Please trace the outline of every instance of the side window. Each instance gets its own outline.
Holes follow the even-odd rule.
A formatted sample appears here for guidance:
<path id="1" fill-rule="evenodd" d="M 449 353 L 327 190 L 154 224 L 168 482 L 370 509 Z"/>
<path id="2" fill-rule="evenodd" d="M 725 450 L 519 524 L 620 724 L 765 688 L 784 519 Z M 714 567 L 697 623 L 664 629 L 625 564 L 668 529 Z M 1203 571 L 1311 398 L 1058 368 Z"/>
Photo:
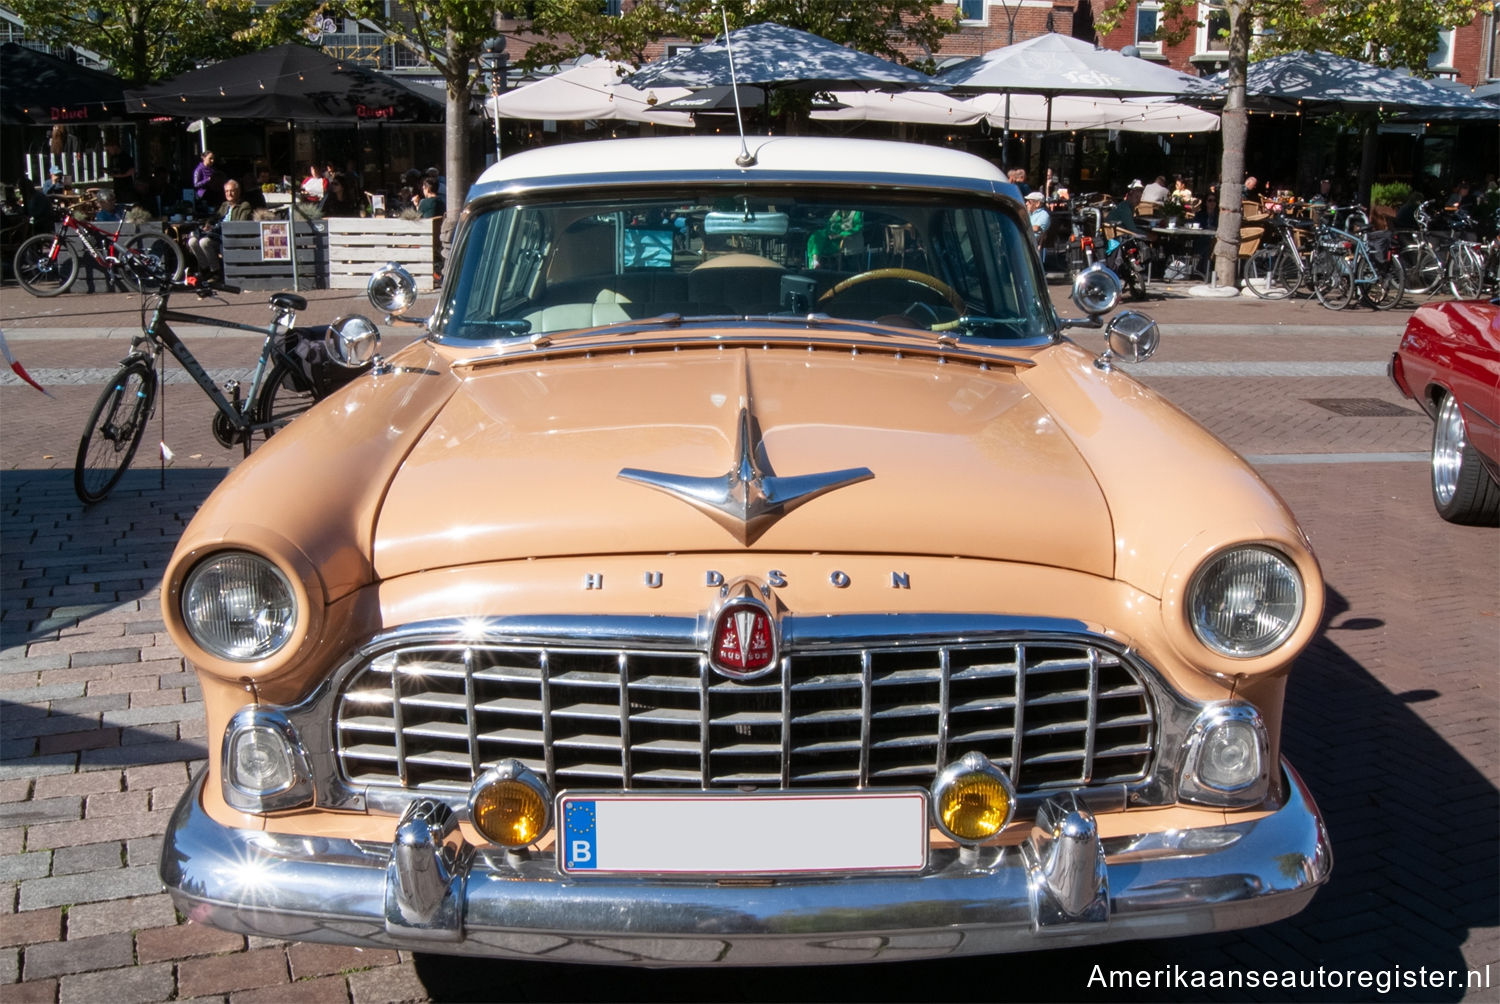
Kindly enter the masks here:
<path id="1" fill-rule="evenodd" d="M 547 241 L 547 228 L 539 213 L 531 210 L 518 214 L 508 253 L 499 259 L 508 261 L 510 265 L 503 273 L 499 299 L 501 304 L 510 304 L 526 298 L 531 294 L 543 260 Z"/>
<path id="2" fill-rule="evenodd" d="M 1160 55 L 1162 51 L 1162 44 L 1159 37 L 1161 26 L 1161 4 L 1156 0 L 1141 0 L 1136 9 L 1136 28 L 1135 43 L 1141 54 Z"/>
<path id="3" fill-rule="evenodd" d="M 1198 29 L 1198 41 L 1197 50 L 1199 54 L 1220 53 L 1227 53 L 1230 25 L 1229 13 L 1224 0 L 1208 0 L 1199 4 L 1199 21 L 1203 23 Z"/>

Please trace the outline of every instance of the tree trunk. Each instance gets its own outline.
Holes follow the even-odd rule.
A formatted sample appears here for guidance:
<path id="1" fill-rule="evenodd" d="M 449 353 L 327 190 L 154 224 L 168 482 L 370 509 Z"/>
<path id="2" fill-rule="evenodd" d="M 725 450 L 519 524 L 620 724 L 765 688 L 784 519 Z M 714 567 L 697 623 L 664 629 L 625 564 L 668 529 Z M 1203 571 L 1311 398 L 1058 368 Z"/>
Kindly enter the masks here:
<path id="1" fill-rule="evenodd" d="M 446 192 L 445 213 L 440 233 L 444 262 L 448 259 L 454 233 L 471 181 L 469 174 L 469 134 L 468 123 L 470 100 L 470 60 L 460 54 L 456 34 L 450 27 L 446 33 L 449 60 L 446 65 L 445 166 Z"/>
<path id="2" fill-rule="evenodd" d="M 1216 286 L 1237 286 L 1238 257 L 1242 219 L 1243 184 L 1245 173 L 1245 145 L 1247 129 L 1246 84 L 1248 57 L 1253 25 L 1249 0 L 1229 0 L 1230 33 L 1228 53 L 1226 98 L 1221 120 L 1222 154 L 1219 191 L 1219 214 L 1214 253 Z"/>

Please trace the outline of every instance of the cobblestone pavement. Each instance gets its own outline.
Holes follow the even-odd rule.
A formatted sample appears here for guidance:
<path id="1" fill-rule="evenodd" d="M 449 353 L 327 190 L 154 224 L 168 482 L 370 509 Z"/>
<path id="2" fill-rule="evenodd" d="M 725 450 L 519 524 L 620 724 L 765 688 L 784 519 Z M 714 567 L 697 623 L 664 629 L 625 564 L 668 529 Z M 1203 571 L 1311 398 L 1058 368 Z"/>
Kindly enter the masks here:
<path id="1" fill-rule="evenodd" d="M 1315 305 L 1196 301 L 1174 295 L 1145 305 L 1167 332 L 1158 358 L 1132 370 L 1250 459 L 1300 516 L 1322 559 L 1331 594 L 1325 629 L 1292 674 L 1284 747 L 1315 793 L 1329 824 L 1336 860 L 1332 881 L 1302 914 L 1266 928 L 1213 936 L 988 959 L 799 970 L 646 972 L 418 959 L 403 953 L 248 939 L 184 922 L 157 881 L 155 864 L 168 813 L 207 754 L 198 688 L 160 622 L 158 578 L 182 526 L 237 457 L 211 441 L 204 398 L 190 387 L 168 387 L 164 430 L 177 458 L 164 472 L 146 455 L 107 502 L 83 511 L 71 493 L 71 457 L 100 378 L 126 349 L 134 312 L 124 297 L 73 294 L 42 302 L 0 289 L 0 322 L 14 352 L 56 395 L 48 399 L 10 379 L 0 383 L 0 901 L 0 997 L 7 1001 L 129 1001 L 656 1000 L 1500 1000 L 1500 695 L 1500 530 L 1448 526 L 1433 514 L 1426 483 L 1430 425 L 1383 376 L 1406 313 L 1328 312 Z M 213 372 L 231 371 L 256 351 L 253 340 L 203 331 L 192 345 Z M 1315 986 L 1217 991 L 1190 982 L 1248 970 L 1288 973 Z M 365 307 L 357 294 L 319 292 L 305 319 L 317 323 Z M 265 309 L 258 293 L 222 310 L 255 321 Z M 1122 989 L 1117 970 L 1149 985 Z"/>

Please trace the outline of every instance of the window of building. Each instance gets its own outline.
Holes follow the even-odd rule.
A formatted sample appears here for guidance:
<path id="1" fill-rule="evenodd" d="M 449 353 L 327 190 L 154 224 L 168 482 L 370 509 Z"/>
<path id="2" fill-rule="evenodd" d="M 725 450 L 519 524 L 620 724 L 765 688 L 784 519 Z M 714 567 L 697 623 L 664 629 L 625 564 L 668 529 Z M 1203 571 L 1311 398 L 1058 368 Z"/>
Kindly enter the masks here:
<path id="1" fill-rule="evenodd" d="M 968 24 L 988 24 L 988 0 L 960 0 L 959 5 L 961 22 Z"/>
<path id="2" fill-rule="evenodd" d="M 1162 27 L 1161 20 L 1161 4 L 1155 0 L 1141 0 L 1136 11 L 1136 26 L 1135 43 L 1139 51 L 1144 55 L 1159 55 L 1163 51 L 1159 35 Z"/>
<path id="3" fill-rule="evenodd" d="M 1428 69 L 1440 74 L 1456 75 L 1457 71 L 1454 65 L 1454 54 L 1455 32 L 1452 28 L 1438 31 L 1437 45 L 1429 57 L 1427 65 Z"/>
<path id="4" fill-rule="evenodd" d="M 1230 20 L 1225 0 L 1207 0 L 1199 4 L 1198 19 L 1201 23 L 1198 32 L 1197 52 L 1201 54 L 1206 53 L 1227 53 L 1229 45 Z"/>
<path id="5" fill-rule="evenodd" d="M 1500 78 L 1500 17 L 1492 13 L 1489 17 L 1489 43 L 1487 76 L 1492 79 Z"/>

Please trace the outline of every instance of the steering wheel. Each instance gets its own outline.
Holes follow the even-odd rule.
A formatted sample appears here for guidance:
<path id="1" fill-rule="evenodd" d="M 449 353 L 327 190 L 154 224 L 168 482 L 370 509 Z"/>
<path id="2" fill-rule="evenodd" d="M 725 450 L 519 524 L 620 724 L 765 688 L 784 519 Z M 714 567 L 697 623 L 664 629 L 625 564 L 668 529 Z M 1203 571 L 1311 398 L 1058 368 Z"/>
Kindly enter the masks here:
<path id="1" fill-rule="evenodd" d="M 943 281 L 927 273 L 903 268 L 879 268 L 859 273 L 834 285 L 819 297 L 819 303 L 829 300 L 863 283 L 881 280 L 893 280 L 911 282 L 925 287 L 942 296 L 951 307 L 961 315 L 967 312 L 967 308 L 961 296 Z"/>

